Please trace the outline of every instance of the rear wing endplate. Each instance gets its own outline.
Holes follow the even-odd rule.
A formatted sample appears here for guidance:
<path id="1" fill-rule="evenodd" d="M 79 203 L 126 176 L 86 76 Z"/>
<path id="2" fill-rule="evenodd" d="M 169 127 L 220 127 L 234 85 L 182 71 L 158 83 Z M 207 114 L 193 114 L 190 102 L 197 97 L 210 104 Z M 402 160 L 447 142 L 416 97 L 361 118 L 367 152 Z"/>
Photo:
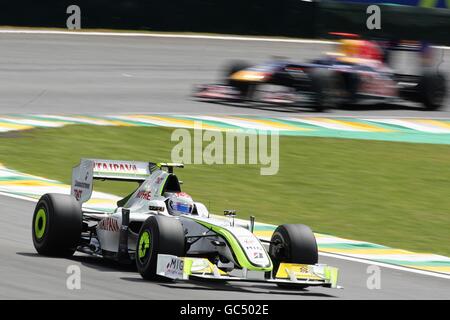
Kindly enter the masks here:
<path id="1" fill-rule="evenodd" d="M 93 188 L 93 180 L 113 180 L 137 182 L 143 182 L 154 170 L 158 168 L 156 164 L 148 162 L 113 160 L 91 159 L 81 159 L 80 164 L 73 168 L 72 175 L 71 193 L 79 202 L 83 203 L 89 200 L 92 194 Z"/>

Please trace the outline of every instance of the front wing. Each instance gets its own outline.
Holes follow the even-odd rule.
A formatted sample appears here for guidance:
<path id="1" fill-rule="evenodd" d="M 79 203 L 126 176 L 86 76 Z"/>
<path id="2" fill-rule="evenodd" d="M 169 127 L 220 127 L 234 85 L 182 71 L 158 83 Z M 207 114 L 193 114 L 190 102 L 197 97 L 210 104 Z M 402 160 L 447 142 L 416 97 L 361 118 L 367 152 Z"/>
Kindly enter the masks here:
<path id="1" fill-rule="evenodd" d="M 246 268 L 242 270 L 242 276 L 238 276 L 232 275 L 220 269 L 206 258 L 179 257 L 170 255 L 159 254 L 157 264 L 157 275 L 175 280 L 204 280 L 225 282 L 232 281 L 257 282 L 288 285 L 293 287 L 298 286 L 300 289 L 308 286 L 319 286 L 333 288 L 342 288 L 337 284 L 338 276 L 338 268 L 320 264 L 316 265 L 308 265 L 285 263 L 281 263 L 274 279 L 257 279 L 248 277 Z"/>

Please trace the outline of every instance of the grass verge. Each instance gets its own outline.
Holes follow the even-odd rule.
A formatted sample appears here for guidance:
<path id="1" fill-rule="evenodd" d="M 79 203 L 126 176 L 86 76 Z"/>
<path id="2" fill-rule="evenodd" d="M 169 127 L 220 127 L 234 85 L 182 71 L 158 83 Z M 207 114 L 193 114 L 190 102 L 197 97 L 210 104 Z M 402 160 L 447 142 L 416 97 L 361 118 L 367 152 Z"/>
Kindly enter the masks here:
<path id="1" fill-rule="evenodd" d="M 177 171 L 184 184 L 184 190 L 189 193 L 197 200 L 203 202 L 216 214 L 227 208 L 237 209 L 240 219 L 254 214 L 258 221 L 276 224 L 287 223 L 303 223 L 311 226 L 315 231 L 353 239 L 364 240 L 395 247 L 450 256 L 450 145 L 419 144 L 345 139 L 280 136 L 280 168 L 278 174 L 273 176 L 261 176 L 259 165 L 191 165 Z M 0 135 L 0 162 L 9 168 L 70 183 L 72 167 L 76 165 L 82 157 L 161 161 L 170 161 L 171 150 L 176 143 L 170 141 L 171 129 L 146 127 L 119 127 L 67 126 L 62 128 L 48 129 L 37 129 Z M 97 183 L 96 190 L 125 195 L 130 186 L 118 183 Z"/>

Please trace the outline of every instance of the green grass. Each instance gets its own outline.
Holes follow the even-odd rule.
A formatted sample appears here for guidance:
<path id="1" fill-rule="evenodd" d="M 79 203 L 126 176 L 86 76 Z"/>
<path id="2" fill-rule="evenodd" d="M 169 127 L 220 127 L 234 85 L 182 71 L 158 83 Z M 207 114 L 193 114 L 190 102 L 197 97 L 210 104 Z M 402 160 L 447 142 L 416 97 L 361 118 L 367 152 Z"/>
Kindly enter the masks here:
<path id="1" fill-rule="evenodd" d="M 184 190 L 208 206 L 212 212 L 220 214 L 223 209 L 238 209 L 238 217 L 245 218 L 254 214 L 258 221 L 276 224 L 285 223 L 303 223 L 311 226 L 315 231 L 353 239 L 364 240 L 399 248 L 450 255 L 450 146 L 361 140 L 304 137 L 280 137 L 280 168 L 278 174 L 273 176 L 261 176 L 259 165 L 189 165 L 184 169 L 178 169 L 178 175 L 184 182 Z M 170 141 L 171 128 L 67 126 L 63 128 L 33 130 L 0 135 L 0 161 L 9 168 L 70 183 L 72 167 L 83 157 L 163 161 L 170 161 L 170 152 L 175 143 Z M 124 195 L 130 186 L 118 183 L 98 183 L 95 189 Z"/>

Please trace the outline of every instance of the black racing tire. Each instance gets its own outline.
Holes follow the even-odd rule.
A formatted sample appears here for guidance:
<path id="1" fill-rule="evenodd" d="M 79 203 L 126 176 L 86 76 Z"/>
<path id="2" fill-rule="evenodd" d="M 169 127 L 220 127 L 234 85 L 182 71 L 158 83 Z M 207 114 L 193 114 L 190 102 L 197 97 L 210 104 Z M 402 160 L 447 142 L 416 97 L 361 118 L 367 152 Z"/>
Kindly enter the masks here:
<path id="1" fill-rule="evenodd" d="M 271 238 L 271 243 L 269 249 L 269 254 L 273 263 L 272 277 L 274 278 L 278 270 L 280 263 L 292 263 L 313 265 L 318 263 L 318 249 L 315 237 L 312 231 L 308 226 L 300 224 L 285 224 L 277 227 Z"/>
<path id="2" fill-rule="evenodd" d="M 419 83 L 417 87 L 418 91 L 419 101 L 424 105 L 425 110 L 430 111 L 439 110 L 443 106 L 445 99 L 447 91 L 446 78 L 441 74 L 434 71 L 427 71 L 420 77 Z"/>
<path id="3" fill-rule="evenodd" d="M 136 264 L 138 271 L 145 280 L 167 280 L 157 275 L 156 271 L 158 254 L 166 254 L 181 257 L 185 255 L 185 234 L 181 222 L 175 218 L 163 216 L 150 216 L 143 224 L 140 230 L 136 248 Z"/>
<path id="4" fill-rule="evenodd" d="M 322 112 L 327 110 L 327 109 L 335 107 L 335 102 L 332 93 L 332 80 L 333 72 L 327 69 L 323 68 L 316 68 L 311 70 L 308 74 L 310 79 L 310 88 L 312 95 L 312 105 L 316 112 Z"/>
<path id="5" fill-rule="evenodd" d="M 49 256 L 68 257 L 73 255 L 80 241 L 82 229 L 82 212 L 80 203 L 72 195 L 48 193 L 43 195 L 38 202 L 34 211 L 32 225 L 32 236 L 34 247 L 39 254 Z"/>
<path id="6" fill-rule="evenodd" d="M 343 73 L 337 74 L 337 79 L 339 83 L 337 89 L 342 91 L 340 93 L 341 98 L 337 100 L 335 107 L 339 108 L 348 107 L 352 107 L 356 105 L 358 99 L 357 98 L 358 89 L 361 81 L 359 76 L 357 73 L 353 73 Z"/>

